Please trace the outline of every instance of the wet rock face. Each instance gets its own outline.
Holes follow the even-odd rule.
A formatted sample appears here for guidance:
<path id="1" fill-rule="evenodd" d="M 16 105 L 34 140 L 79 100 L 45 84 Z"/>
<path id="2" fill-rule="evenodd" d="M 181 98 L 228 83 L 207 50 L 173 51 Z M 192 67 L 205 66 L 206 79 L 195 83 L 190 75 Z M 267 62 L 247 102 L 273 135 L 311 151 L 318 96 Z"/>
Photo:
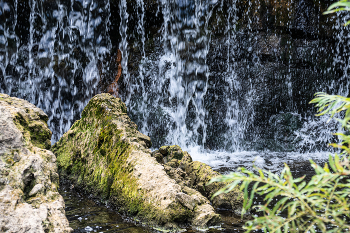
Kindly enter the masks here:
<path id="1" fill-rule="evenodd" d="M 237 33 L 235 40 L 239 45 L 230 51 L 236 62 L 232 65 L 235 70 L 235 82 L 233 86 L 227 79 L 225 68 L 227 57 L 222 55 L 227 54 L 229 48 L 224 45 L 217 49 L 220 44 L 225 44 L 223 39 L 213 40 L 208 56 L 208 62 L 211 72 L 208 82 L 208 89 L 205 99 L 206 107 L 209 111 L 207 123 L 209 125 L 206 146 L 212 149 L 231 148 L 225 144 L 229 127 L 225 124 L 226 114 L 229 110 L 226 100 L 228 96 L 235 101 L 236 109 L 241 112 L 238 116 L 244 120 L 240 120 L 243 136 L 239 136 L 242 141 L 238 142 L 244 149 L 259 150 L 268 149 L 274 151 L 294 151 L 299 150 L 297 143 L 291 143 L 288 137 L 295 136 L 294 132 L 301 128 L 302 124 L 315 114 L 309 102 L 317 91 L 324 90 L 331 91 L 328 87 L 335 83 L 334 90 L 338 90 L 341 83 L 336 81 L 340 77 L 332 70 L 325 71 L 325 67 L 332 67 L 333 58 L 328 55 L 332 52 L 332 45 L 329 41 L 302 39 L 293 38 L 291 34 L 279 34 L 260 32 L 253 32 L 250 37 L 243 33 Z M 283 140 L 271 128 L 275 127 L 275 116 L 284 113 L 301 113 L 300 123 L 294 125 L 293 130 L 289 132 Z M 287 120 L 284 125 L 280 120 L 282 128 L 289 127 Z M 246 43 L 250 38 L 254 38 L 250 43 Z"/>
<path id="2" fill-rule="evenodd" d="M 170 230 L 177 230 L 183 226 L 190 224 L 195 227 L 202 228 L 217 224 L 220 220 L 220 216 L 216 214 L 208 198 L 215 191 L 204 187 L 213 175 L 218 175 L 207 166 L 192 161 L 191 157 L 180 149 L 169 154 L 167 150 L 162 152 L 168 156 L 158 153 L 152 154 L 150 150 L 151 142 L 149 137 L 140 133 L 137 129 L 136 124 L 131 121 L 127 114 L 126 106 L 120 99 L 108 94 L 100 94 L 91 99 L 82 114 L 82 118 L 74 124 L 71 128 L 53 147 L 53 151 L 57 156 L 60 174 L 71 181 L 75 187 L 79 187 L 109 203 L 118 206 L 120 210 L 137 217 L 152 227 Z M 190 185 L 190 181 L 182 180 L 176 176 L 187 174 L 183 171 L 172 175 L 170 169 L 184 166 L 198 173 L 198 179 L 190 179 L 197 181 Z M 236 201 L 242 200 L 236 197 Z M 157 158 L 156 154 L 162 155 Z"/>
<path id="3" fill-rule="evenodd" d="M 42 110 L 23 100 L 9 97 L 8 95 L 0 94 L 0 209 L 1 213 L 0 218 L 0 232 L 28 232 L 32 233 L 43 232 L 62 232 L 66 233 L 72 231 L 65 216 L 63 197 L 57 192 L 58 184 L 58 178 L 56 162 L 56 158 L 53 153 L 47 150 L 50 146 L 51 132 L 46 125 L 47 116 Z"/>

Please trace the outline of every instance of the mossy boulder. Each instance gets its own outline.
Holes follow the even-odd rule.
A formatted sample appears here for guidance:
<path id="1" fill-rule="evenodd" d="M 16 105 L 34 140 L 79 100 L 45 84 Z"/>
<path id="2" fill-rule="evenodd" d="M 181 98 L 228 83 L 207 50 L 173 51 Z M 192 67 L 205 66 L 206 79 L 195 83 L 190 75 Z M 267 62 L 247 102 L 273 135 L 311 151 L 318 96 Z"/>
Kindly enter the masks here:
<path id="1" fill-rule="evenodd" d="M 196 227 L 204 228 L 218 223 L 220 219 L 207 199 L 195 190 L 183 187 L 167 175 L 164 167 L 153 158 L 150 151 L 151 143 L 150 138 L 138 131 L 136 124 L 131 121 L 127 114 L 127 108 L 121 100 L 109 94 L 99 94 L 92 98 L 82 113 L 81 119 L 75 122 L 69 131 L 53 146 L 52 150 L 57 156 L 60 174 L 72 182 L 77 187 L 82 188 L 91 194 L 113 205 L 118 206 L 120 210 L 134 216 L 151 227 L 176 231 L 183 226 L 190 224 Z"/>
<path id="2" fill-rule="evenodd" d="M 0 94 L 0 98 L 1 106 L 6 107 L 8 111 L 10 111 L 13 117 L 13 120 L 16 126 L 20 131 L 22 133 L 25 145 L 29 147 L 34 146 L 43 149 L 50 149 L 51 145 L 50 138 L 51 140 L 52 133 L 47 125 L 48 117 L 42 110 L 24 100 L 16 98 L 12 98 L 4 94 Z"/>
<path id="3" fill-rule="evenodd" d="M 159 148 L 159 150 L 153 152 L 152 156 L 156 158 L 160 163 L 164 164 L 165 170 L 170 177 L 176 180 L 177 183 L 184 187 L 184 186 L 198 191 L 205 197 L 209 199 L 213 196 L 213 194 L 225 186 L 225 183 L 214 183 L 207 185 L 212 178 L 220 175 L 220 173 L 214 171 L 211 167 L 204 163 L 197 161 L 192 161 L 192 159 L 188 152 L 184 151 L 177 145 L 171 146 L 163 146 Z M 244 196 L 237 186 L 236 188 L 229 193 L 216 196 L 212 201 L 213 206 L 216 208 L 220 208 L 229 209 L 240 215 Z"/>
<path id="4" fill-rule="evenodd" d="M 54 232 L 57 233 L 67 233 L 72 231 L 65 215 L 63 198 L 57 191 L 59 183 L 56 162 L 56 158 L 53 153 L 47 150 L 50 146 L 51 131 L 48 128 L 46 122 L 48 118 L 46 114 L 40 109 L 24 100 L 13 98 L 4 94 L 0 94 L 0 208 L 1 212 L 0 217 L 0 232 L 17 232 L 40 233 Z"/>

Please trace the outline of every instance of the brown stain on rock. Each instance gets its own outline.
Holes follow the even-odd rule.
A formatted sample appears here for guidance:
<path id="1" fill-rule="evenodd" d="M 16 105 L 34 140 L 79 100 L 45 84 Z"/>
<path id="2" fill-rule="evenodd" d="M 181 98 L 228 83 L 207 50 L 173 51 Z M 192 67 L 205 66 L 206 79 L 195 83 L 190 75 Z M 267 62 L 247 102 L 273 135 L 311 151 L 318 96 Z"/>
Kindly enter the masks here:
<path id="1" fill-rule="evenodd" d="M 122 59 L 122 54 L 120 50 L 118 49 L 117 53 L 116 62 L 118 68 L 117 69 L 117 76 L 116 74 L 115 79 L 107 88 L 107 92 L 111 94 L 116 97 L 118 97 L 118 90 L 119 92 L 118 84 L 118 80 L 120 79 L 122 72 L 122 67 L 121 63 Z"/>

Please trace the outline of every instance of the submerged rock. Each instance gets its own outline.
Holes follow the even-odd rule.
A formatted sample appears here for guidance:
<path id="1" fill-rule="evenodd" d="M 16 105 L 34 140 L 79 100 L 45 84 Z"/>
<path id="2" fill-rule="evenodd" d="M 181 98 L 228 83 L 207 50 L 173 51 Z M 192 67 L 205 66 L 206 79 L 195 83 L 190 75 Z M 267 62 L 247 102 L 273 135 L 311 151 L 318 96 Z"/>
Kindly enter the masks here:
<path id="1" fill-rule="evenodd" d="M 190 224 L 195 227 L 202 228 L 218 224 L 220 220 L 220 215 L 216 214 L 207 197 L 215 191 L 209 191 L 206 197 L 195 188 L 201 187 L 205 190 L 205 183 L 210 179 L 208 174 L 203 174 L 203 179 L 190 186 L 172 177 L 168 171 L 172 162 L 177 165 L 182 160 L 175 155 L 173 160 L 169 161 L 166 165 L 160 164 L 160 158 L 154 158 L 149 148 L 151 144 L 150 138 L 137 131 L 137 125 L 130 120 L 127 114 L 127 108 L 121 100 L 108 94 L 101 94 L 92 98 L 84 110 L 81 119 L 75 123 L 67 133 L 53 146 L 53 150 L 57 157 L 61 175 L 69 179 L 74 185 L 84 189 L 95 196 L 114 205 L 118 206 L 121 210 L 135 216 L 152 227 L 170 230 L 177 230 L 183 226 Z M 195 162 L 187 167 L 201 174 L 204 170 L 197 167 Z"/>
<path id="2" fill-rule="evenodd" d="M 33 233 L 48 232 L 67 233 L 72 231 L 65 216 L 63 197 L 57 192 L 58 184 L 58 178 L 55 154 L 46 149 L 50 148 L 51 131 L 48 129 L 47 124 L 48 117 L 42 110 L 24 100 L 10 97 L 4 94 L 0 94 L 0 212 L 0 232 L 24 232 Z"/>

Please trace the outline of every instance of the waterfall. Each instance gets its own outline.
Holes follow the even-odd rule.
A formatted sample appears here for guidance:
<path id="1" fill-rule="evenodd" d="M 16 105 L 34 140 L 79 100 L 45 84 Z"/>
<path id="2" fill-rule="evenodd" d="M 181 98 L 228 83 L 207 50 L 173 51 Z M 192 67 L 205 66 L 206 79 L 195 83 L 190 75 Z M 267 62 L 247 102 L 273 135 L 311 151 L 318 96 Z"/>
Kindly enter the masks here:
<path id="1" fill-rule="evenodd" d="M 224 72 L 225 80 L 227 84 L 224 90 L 224 93 L 227 111 L 226 112 L 225 122 L 228 128 L 227 132 L 225 133 L 224 138 L 232 138 L 232 140 L 225 140 L 224 145 L 225 149 L 236 151 L 242 150 L 242 141 L 247 128 L 254 120 L 254 110 L 252 107 L 253 102 L 254 90 L 250 88 L 246 95 L 246 101 L 242 102 L 236 97 L 242 94 L 242 86 L 237 73 L 238 63 L 234 55 L 237 50 L 237 35 L 236 26 L 238 21 L 237 10 L 237 1 L 235 0 L 229 7 L 227 14 L 227 20 L 225 29 L 226 39 L 225 44 L 227 47 L 227 57 L 225 63 L 226 67 L 226 71 Z M 245 111 L 241 111 L 244 105 Z"/>
<path id="2" fill-rule="evenodd" d="M 11 89 L 13 88 L 10 83 L 4 82 L 4 75 L 9 64 L 11 60 L 16 59 L 19 45 L 19 39 L 15 33 L 15 29 L 17 25 L 17 11 L 18 3 L 16 0 L 13 5 L 6 2 L 0 2 L 1 11 L 0 12 L 0 16 L 3 20 L 3 22 L 0 26 L 0 72 L 1 70 L 0 77 L 1 82 L 0 85 L 0 89 L 4 89 L 6 88 Z"/>
<path id="3" fill-rule="evenodd" d="M 350 52 L 348 47 L 349 43 L 350 33 L 348 28 L 343 26 L 346 21 L 350 19 L 350 16 L 339 13 L 335 16 L 337 20 L 333 26 L 335 37 L 335 44 L 332 48 L 332 54 L 335 55 L 331 57 L 333 65 L 327 68 L 336 74 L 336 78 L 330 82 L 328 86 L 320 85 L 319 93 L 320 91 L 335 95 L 349 96 L 349 89 L 350 79 L 349 72 L 350 64 L 348 59 Z M 299 147 L 304 149 L 302 151 L 309 151 L 316 148 L 320 145 L 327 145 L 330 141 L 339 140 L 329 133 L 332 132 L 340 132 L 342 131 L 340 123 L 334 119 L 330 120 L 328 116 L 315 117 L 308 117 L 305 121 L 302 128 L 295 133 L 300 140 L 298 143 Z M 335 118 L 339 117 L 339 114 L 335 114 Z"/>
<path id="4" fill-rule="evenodd" d="M 60 1 L 30 0 L 30 1 L 1 2 L 2 16 L 0 23 L 0 27 L 4 29 L 3 41 L 6 49 L 1 55 L 1 81 L 0 92 L 28 100 L 44 110 L 49 116 L 48 125 L 53 132 L 53 141 L 58 140 L 61 135 L 69 129 L 73 122 L 77 119 L 90 98 L 97 92 L 97 86 L 99 79 L 98 60 L 102 60 L 104 55 L 111 50 L 111 43 L 109 37 L 109 26 L 110 8 L 109 0 L 99 1 L 88 0 L 66 1 Z"/>
<path id="5" fill-rule="evenodd" d="M 128 19 L 129 15 L 127 11 L 127 4 L 126 0 L 120 0 L 119 7 L 119 13 L 121 20 L 119 28 L 121 38 L 122 38 L 120 43 L 119 46 L 122 56 L 122 64 L 123 70 L 122 70 L 124 77 L 124 81 L 126 84 L 129 94 L 129 96 L 124 98 L 125 100 L 126 98 L 126 103 L 128 103 L 127 99 L 130 98 L 130 94 L 133 92 L 130 89 L 130 80 L 129 82 L 130 76 L 128 70 L 128 59 L 125 59 L 129 57 L 128 50 L 128 33 L 127 35 L 128 27 Z"/>
<path id="6" fill-rule="evenodd" d="M 348 28 L 343 26 L 345 22 L 347 22 L 350 18 L 348 15 L 343 16 L 343 14 L 339 13 L 336 15 L 338 16 L 336 25 L 334 27 L 337 32 L 336 37 L 336 45 L 334 51 L 335 54 L 333 62 L 333 69 L 339 69 L 344 72 L 342 72 L 340 77 L 333 83 L 333 87 L 338 90 L 333 94 L 337 94 L 345 96 L 349 96 L 350 73 L 350 60 L 346 58 L 348 58 L 350 54 L 349 46 L 350 38 L 350 32 Z"/>
<path id="7" fill-rule="evenodd" d="M 206 63 L 210 39 L 208 35 L 207 22 L 210 18 L 211 10 L 216 3 L 205 0 L 178 1 L 160 0 L 161 12 L 163 16 L 163 24 L 161 28 L 161 38 L 159 38 L 160 50 L 146 57 L 144 49 L 145 32 L 139 27 L 137 31 L 141 38 L 139 45 L 141 56 L 138 72 L 131 75 L 130 84 L 129 96 L 124 95 L 134 117 L 139 123 L 140 128 L 144 133 L 155 128 L 147 123 L 155 118 L 160 121 L 151 124 L 161 124 L 162 131 L 153 136 L 162 143 L 170 143 L 179 144 L 185 147 L 192 145 L 203 145 L 206 138 L 206 125 L 204 121 L 207 113 L 204 107 L 204 96 L 206 92 L 208 77 L 208 67 Z M 144 13 L 143 5 L 138 2 L 138 14 L 139 26 L 143 24 Z"/>
<path id="8" fill-rule="evenodd" d="M 282 1 L 270 0 L 266 1 L 254 0 L 245 1 L 229 0 L 161 0 L 155 1 L 101 0 L 54 0 L 0 1 L 0 92 L 28 100 L 44 110 L 49 116 L 49 126 L 53 133 L 53 143 L 79 118 L 84 107 L 93 95 L 105 91 L 107 86 L 113 82 L 115 75 L 115 56 L 120 49 L 122 74 L 117 88 L 119 97 L 127 104 L 130 117 L 135 121 L 141 131 L 151 137 L 155 148 L 167 144 L 178 144 L 184 149 L 195 149 L 203 153 L 207 151 L 298 151 L 302 152 L 324 150 L 322 146 L 335 139 L 328 133 L 337 128 L 336 124 L 326 125 L 326 118 L 318 119 L 314 117 L 314 110 L 308 103 L 315 92 L 322 91 L 348 95 L 349 73 L 348 30 L 341 27 L 341 21 L 321 15 L 327 6 L 321 1 L 294 0 Z M 337 34 L 335 40 L 331 33 Z"/>

